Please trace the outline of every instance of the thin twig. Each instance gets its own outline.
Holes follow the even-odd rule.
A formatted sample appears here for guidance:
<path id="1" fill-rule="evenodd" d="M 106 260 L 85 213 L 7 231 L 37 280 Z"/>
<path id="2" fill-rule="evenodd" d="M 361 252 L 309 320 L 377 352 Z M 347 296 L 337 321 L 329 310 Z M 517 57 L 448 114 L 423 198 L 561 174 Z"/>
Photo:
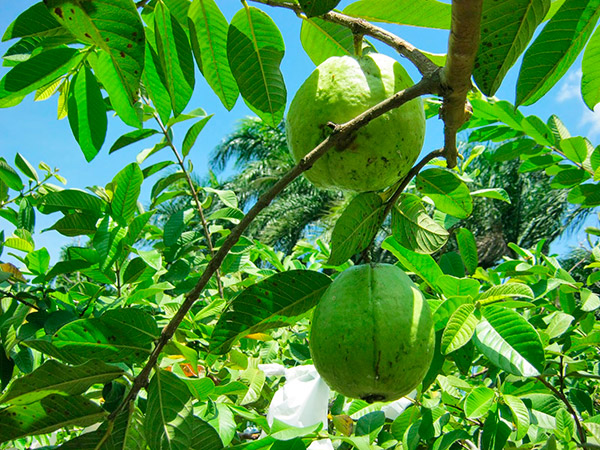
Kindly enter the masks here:
<path id="1" fill-rule="evenodd" d="M 184 162 L 172 140 L 167 129 L 158 115 L 159 114 L 154 113 L 154 117 L 162 132 L 165 137 L 167 144 L 171 149 L 175 156 L 180 167 L 184 174 L 187 183 L 190 190 L 205 233 L 208 249 L 212 259 L 214 257 L 215 253 L 208 224 L 206 220 L 202 206 L 192 179 L 185 167 Z M 224 298 L 224 293 L 219 271 L 218 269 L 215 273 L 218 291 L 221 298 Z"/>
<path id="2" fill-rule="evenodd" d="M 560 391 L 541 376 L 535 378 L 542 383 L 556 395 L 565 405 L 574 419 L 576 424 L 577 429 L 581 444 L 585 444 L 587 439 L 586 438 L 585 432 L 580 421 L 577 413 L 563 392 Z"/>
<path id="3" fill-rule="evenodd" d="M 369 109 L 346 123 L 334 126 L 332 134 L 304 157 L 276 183 L 270 190 L 260 197 L 254 205 L 231 232 L 215 255 L 209 262 L 196 285 L 186 296 L 184 301 L 168 324 L 164 327 L 158 340 L 146 364 L 137 376 L 128 394 L 116 410 L 112 412 L 110 417 L 115 417 L 125 405 L 135 398 L 141 389 L 147 385 L 150 373 L 157 361 L 162 350 L 170 340 L 190 309 L 199 297 L 209 280 L 221 265 L 225 257 L 247 228 L 261 211 L 269 205 L 275 197 L 304 172 L 311 168 L 313 164 L 329 150 L 334 147 L 342 149 L 346 146 L 355 132 L 383 114 L 407 102 L 423 95 L 431 93 L 431 88 L 437 84 L 437 80 L 425 77 L 418 83 L 398 93 Z"/>
<path id="4" fill-rule="evenodd" d="M 0 290 L 0 295 L 11 298 L 23 304 L 24 305 L 36 310 L 36 311 L 40 311 L 40 308 L 29 302 L 23 299 L 22 299 L 11 293 L 3 290 Z"/>
<path id="5" fill-rule="evenodd" d="M 412 179 L 430 162 L 434 159 L 440 157 L 444 155 L 444 149 L 439 149 L 433 151 L 428 154 L 417 164 L 412 168 L 404 178 L 388 201 L 386 207 L 384 214 L 384 219 L 388 215 L 404 190 Z"/>
<path id="6" fill-rule="evenodd" d="M 405 57 L 414 64 L 423 76 L 430 76 L 440 68 L 416 47 L 392 33 L 365 20 L 347 15 L 342 13 L 332 11 L 319 17 L 321 19 L 347 27 L 355 34 L 367 35 L 384 43 L 395 49 L 398 53 Z M 260 0 L 251 0 L 251 1 L 275 7 L 280 7 L 292 10 L 298 15 L 305 19 L 307 18 L 302 15 L 302 10 L 299 4 L 288 1 Z"/>

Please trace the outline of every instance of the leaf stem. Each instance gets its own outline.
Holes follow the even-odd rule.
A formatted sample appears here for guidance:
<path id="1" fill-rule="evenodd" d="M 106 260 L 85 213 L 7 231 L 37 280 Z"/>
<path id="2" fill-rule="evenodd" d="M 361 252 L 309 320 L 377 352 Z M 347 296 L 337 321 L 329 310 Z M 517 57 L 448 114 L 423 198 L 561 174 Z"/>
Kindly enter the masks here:
<path id="1" fill-rule="evenodd" d="M 156 112 L 153 115 L 163 134 L 176 159 L 178 164 L 183 172 L 187 183 L 190 190 L 205 233 L 207 244 L 211 258 L 214 258 L 215 252 L 212 242 L 211 235 L 207 221 L 205 217 L 204 212 L 192 179 L 185 167 L 184 161 L 173 142 L 167 129 Z M 220 297 L 224 299 L 224 293 L 219 270 L 216 270 L 215 274 L 218 290 Z"/>

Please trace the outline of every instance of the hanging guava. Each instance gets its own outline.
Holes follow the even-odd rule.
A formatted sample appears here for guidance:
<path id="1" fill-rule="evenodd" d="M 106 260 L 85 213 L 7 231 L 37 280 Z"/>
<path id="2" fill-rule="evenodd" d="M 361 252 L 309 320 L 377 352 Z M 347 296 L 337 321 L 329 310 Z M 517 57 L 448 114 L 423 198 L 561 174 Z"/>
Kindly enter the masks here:
<path id="1" fill-rule="evenodd" d="M 405 69 L 395 60 L 382 54 L 370 53 L 358 58 L 347 56 L 330 58 L 317 67 L 296 93 L 287 115 L 286 128 L 288 143 L 294 157 L 298 161 L 319 144 L 332 130 L 327 126 L 330 122 L 338 124 L 349 121 L 369 108 L 413 84 Z M 314 185 L 324 188 L 333 188 L 361 192 L 382 190 L 407 174 L 421 151 L 425 132 L 425 116 L 421 99 L 417 98 L 379 117 L 360 129 L 344 149 L 332 148 L 304 174 Z"/>
<path id="2" fill-rule="evenodd" d="M 317 371 L 332 389 L 348 397 L 360 398 L 369 402 L 378 401 L 389 401 L 405 396 L 419 385 L 429 369 L 433 356 L 435 343 L 432 317 L 428 305 L 418 288 L 402 270 L 395 266 L 386 264 L 353 266 L 338 276 L 323 295 L 315 310 L 312 322 L 310 340 L 311 355 Z"/>

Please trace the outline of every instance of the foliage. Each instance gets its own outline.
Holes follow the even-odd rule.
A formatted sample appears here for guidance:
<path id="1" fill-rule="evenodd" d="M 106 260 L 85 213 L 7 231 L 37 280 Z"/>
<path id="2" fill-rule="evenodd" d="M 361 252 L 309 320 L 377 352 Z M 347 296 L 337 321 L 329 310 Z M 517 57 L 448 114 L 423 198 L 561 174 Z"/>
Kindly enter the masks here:
<path id="1" fill-rule="evenodd" d="M 567 193 L 566 200 L 580 208 L 600 207 L 600 151 L 584 137 L 570 135 L 558 117 L 525 116 L 509 102 L 492 97 L 508 69 L 525 53 L 516 89 L 518 105 L 538 100 L 557 82 L 585 47 L 582 94 L 591 108 L 597 101 L 599 80 L 594 62 L 600 40 L 593 33 L 600 11 L 598 0 L 534 0 L 484 1 L 482 14 L 474 2 L 360 0 L 349 5 L 344 13 L 329 11 L 339 2 L 256 0 L 264 9 L 246 3 L 228 24 L 215 0 L 97 1 L 46 0 L 23 12 L 5 32 L 3 40 L 18 39 L 3 57 L 11 69 L 0 82 L 0 107 L 13 107 L 29 94 L 58 97 L 59 115 L 65 115 L 86 159 L 94 159 L 105 142 L 108 110 L 135 129 L 116 140 L 109 153 L 149 137 L 156 143 L 116 173 L 109 184 L 83 190 L 51 184 L 62 177 L 44 163 L 35 166 L 19 153 L 12 162 L 0 157 L 0 218 L 15 231 L 0 233 L 0 279 L 0 441 L 4 448 L 127 449 L 305 448 L 315 441 L 329 438 L 338 449 L 499 448 L 597 447 L 600 443 L 598 395 L 600 329 L 596 317 L 600 301 L 593 289 L 600 280 L 600 255 L 595 237 L 590 237 L 593 259 L 576 278 L 531 235 L 506 245 L 514 252 L 495 267 L 482 267 L 473 233 L 456 222 L 478 212 L 477 198 L 506 203 L 510 186 L 480 189 L 469 158 L 452 168 L 454 135 L 461 125 L 475 142 L 499 144 L 488 152 L 491 161 L 506 161 L 522 173 L 545 171 L 539 181 Z M 443 101 L 446 147 L 425 157 L 408 175 L 384 191 L 363 193 L 347 205 L 334 226 L 330 243 L 296 241 L 305 224 L 296 223 L 285 253 L 242 233 L 272 199 L 307 167 L 295 166 L 254 199 L 244 191 L 244 208 L 233 190 L 194 184 L 187 162 L 209 113 L 187 108 L 197 80 L 193 61 L 228 110 L 239 97 L 271 127 L 280 124 L 287 98 L 284 75 L 279 68 L 286 47 L 266 4 L 293 9 L 304 23 L 301 40 L 313 62 L 362 49 L 359 33 L 390 44 L 423 70 L 423 82 L 408 91 L 416 95 L 440 93 L 427 101 L 428 117 L 436 116 Z M 282 376 L 265 373 L 272 363 L 288 368 L 312 363 L 308 344 L 311 311 L 334 278 L 356 260 L 368 260 L 373 239 L 391 212 L 391 231 L 380 246 L 416 280 L 433 313 L 436 343 L 432 364 L 409 404 L 392 416 L 389 406 L 332 395 L 328 420 L 295 426 L 266 414 L 282 383 Z M 442 68 L 386 31 L 359 19 L 453 30 L 446 66 Z M 472 74 L 479 89 L 468 94 L 473 114 L 465 124 L 465 99 L 453 83 L 461 31 L 477 31 L 481 15 L 481 47 L 474 48 L 462 81 L 470 88 Z M 87 240 L 68 247 L 60 261 L 51 264 L 49 252 L 35 243 L 36 216 L 56 213 L 59 219 L 46 231 Z M 346 138 L 361 125 L 354 121 L 335 125 L 323 148 Z M 183 205 L 155 223 L 161 204 L 182 197 Z M 160 173 L 148 199 L 141 199 L 141 186 L 153 174 Z M 458 249 L 433 257 L 453 233 Z M 186 126 L 181 150 L 173 144 L 173 132 Z M 261 171 L 261 154 L 250 151 L 248 159 Z M 386 112 L 380 104 L 369 111 L 369 117 Z M 148 166 L 147 158 L 157 153 L 164 159 Z M 404 192 L 415 176 L 413 193 Z M 391 100 L 400 104 L 406 91 Z"/>

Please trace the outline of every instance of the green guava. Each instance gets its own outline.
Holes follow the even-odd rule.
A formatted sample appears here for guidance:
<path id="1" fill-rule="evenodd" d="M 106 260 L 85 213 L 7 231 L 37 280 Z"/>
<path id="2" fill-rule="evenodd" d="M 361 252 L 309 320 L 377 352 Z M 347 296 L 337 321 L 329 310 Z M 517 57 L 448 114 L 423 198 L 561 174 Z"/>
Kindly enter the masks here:
<path id="1" fill-rule="evenodd" d="M 331 133 L 328 123 L 340 124 L 349 121 L 369 108 L 413 84 L 405 69 L 395 60 L 382 54 L 370 53 L 358 58 L 347 56 L 330 58 L 318 66 L 298 90 L 290 106 L 286 122 L 286 132 L 289 146 L 294 157 L 297 162 L 313 149 Z M 304 174 L 316 187 L 364 192 L 384 189 L 406 175 L 416 160 L 422 148 L 425 131 L 425 115 L 421 99 L 417 98 L 379 117 L 360 129 L 345 148 L 332 148 Z"/>
<path id="2" fill-rule="evenodd" d="M 315 309 L 311 327 L 310 346 L 313 362 L 319 374 L 332 389 L 348 397 L 369 401 L 390 401 L 405 396 L 419 385 L 429 369 L 433 356 L 435 344 L 433 322 L 429 307 L 418 288 L 402 270 L 395 266 L 387 264 L 353 266 L 340 274 L 328 288 Z"/>

